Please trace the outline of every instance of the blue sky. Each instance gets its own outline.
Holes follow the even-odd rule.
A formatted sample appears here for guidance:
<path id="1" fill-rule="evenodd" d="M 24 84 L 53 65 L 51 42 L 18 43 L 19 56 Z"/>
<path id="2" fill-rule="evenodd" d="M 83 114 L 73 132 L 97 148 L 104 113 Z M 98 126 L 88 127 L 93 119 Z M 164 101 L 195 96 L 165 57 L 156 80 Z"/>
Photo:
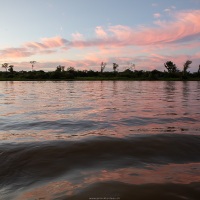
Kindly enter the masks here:
<path id="1" fill-rule="evenodd" d="M 169 60 L 174 61 L 181 70 L 183 62 L 190 58 L 193 61 L 191 71 L 196 71 L 200 62 L 200 20 L 200 0 L 170 0 L 166 1 L 158 0 L 142 0 L 138 1 L 132 0 L 125 0 L 121 1 L 111 0 L 17 0 L 0 0 L 1 11 L 0 14 L 0 63 L 8 62 L 15 65 L 15 70 L 29 70 L 31 65 L 29 63 L 32 59 L 37 61 L 35 69 L 42 69 L 46 71 L 55 69 L 57 65 L 73 66 L 77 69 L 90 69 L 99 70 L 101 61 L 107 62 L 107 70 L 111 70 L 112 62 L 118 62 L 122 70 L 132 63 L 135 63 L 137 70 L 150 70 L 155 69 L 164 70 L 163 63 Z"/>

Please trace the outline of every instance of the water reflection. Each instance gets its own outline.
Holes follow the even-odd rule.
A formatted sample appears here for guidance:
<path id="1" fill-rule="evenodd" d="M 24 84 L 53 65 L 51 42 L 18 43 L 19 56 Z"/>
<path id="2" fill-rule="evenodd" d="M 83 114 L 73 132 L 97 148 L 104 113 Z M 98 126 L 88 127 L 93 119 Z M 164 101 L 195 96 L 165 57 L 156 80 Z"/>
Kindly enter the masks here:
<path id="1" fill-rule="evenodd" d="M 112 88 L 113 92 L 113 96 L 116 95 L 117 95 L 118 91 L 118 83 L 120 82 L 117 81 L 113 81 L 113 90 Z"/>
<path id="2" fill-rule="evenodd" d="M 198 93 L 200 86 L 199 82 L 176 82 L 172 81 L 166 82 L 131 82 L 115 81 L 77 82 L 70 81 L 66 82 L 0 82 L 1 95 L 0 106 L 1 120 L 0 124 L 2 128 L 0 132 L 0 135 L 6 135 L 9 140 L 9 132 L 14 132 L 20 129 L 28 133 L 32 131 L 45 131 L 49 130 L 49 134 L 54 138 L 55 130 L 59 132 L 69 134 L 77 132 L 79 134 L 82 132 L 96 132 L 99 130 L 105 130 L 108 132 L 118 133 L 123 135 L 130 134 L 138 134 L 138 130 L 144 130 L 144 133 L 155 134 L 155 128 L 163 133 L 167 132 L 182 133 L 182 130 L 187 130 L 191 133 L 195 134 L 199 133 L 199 123 L 200 119 L 199 114 L 200 107 L 198 99 L 200 98 Z M 20 136 L 24 137 L 23 132 Z"/>
<path id="3" fill-rule="evenodd" d="M 133 185 L 156 184 L 163 184 L 167 182 L 169 184 L 189 184 L 195 182 L 200 182 L 200 172 L 199 163 L 192 163 L 190 164 L 173 164 L 161 166 L 149 165 L 142 169 L 140 168 L 123 168 L 112 171 L 108 170 L 94 171 L 86 171 L 82 173 L 77 172 L 75 179 L 70 179 L 70 177 L 66 177 L 65 179 L 59 181 L 55 181 L 39 187 L 27 192 L 18 198 L 18 200 L 32 199 L 40 197 L 51 199 L 53 196 L 58 198 L 62 196 L 68 197 L 72 196 L 96 183 L 107 182 L 121 182 Z"/>
<path id="4" fill-rule="evenodd" d="M 166 84 L 165 88 L 166 96 L 165 94 L 166 101 L 171 102 L 175 102 L 176 87 L 176 82 L 172 81 L 166 81 L 165 84 Z M 173 105 L 172 103 L 171 105 Z"/>
<path id="5" fill-rule="evenodd" d="M 199 158 L 200 110 L 200 82 L 160 82 L 122 81 L 50 82 L 46 82 L 0 82 L 0 172 L 1 176 L 0 187 L 1 195 L 5 194 L 5 199 L 11 199 L 9 195 L 17 196 L 19 191 L 19 199 L 55 198 L 64 196 L 77 195 L 79 191 L 87 195 L 87 191 L 93 191 L 95 187 L 99 192 L 109 189 L 103 184 L 122 192 L 128 190 L 129 194 L 139 189 L 144 188 L 144 184 L 153 184 L 145 189 L 158 192 L 163 185 L 170 183 L 173 189 L 175 184 L 183 184 L 177 186 L 179 191 L 189 191 L 182 188 L 184 184 L 188 184 L 188 188 L 195 190 L 192 182 L 200 182 Z M 187 199 L 192 199 L 186 195 L 180 194 Z"/>
<path id="6" fill-rule="evenodd" d="M 185 104 L 185 106 L 188 106 L 188 99 L 190 95 L 190 91 L 188 90 L 190 90 L 190 86 L 188 81 L 184 81 L 183 84 L 182 95 L 183 93 L 183 101 Z"/>

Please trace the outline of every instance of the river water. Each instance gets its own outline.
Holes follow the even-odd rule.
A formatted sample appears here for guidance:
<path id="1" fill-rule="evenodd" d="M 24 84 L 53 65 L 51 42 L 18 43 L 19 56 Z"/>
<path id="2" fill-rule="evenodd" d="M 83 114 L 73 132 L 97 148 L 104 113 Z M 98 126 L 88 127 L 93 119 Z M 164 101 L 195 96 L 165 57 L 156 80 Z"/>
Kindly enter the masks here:
<path id="1" fill-rule="evenodd" d="M 47 200 L 51 199 L 66 200 L 75 199 L 79 200 L 102 199 L 129 200 L 160 199 L 164 200 L 183 199 L 200 199 L 200 82 L 185 82 L 161 81 L 157 82 L 139 81 L 95 81 L 43 82 L 33 82 L 0 82 L 0 200 L 7 200 Z"/>

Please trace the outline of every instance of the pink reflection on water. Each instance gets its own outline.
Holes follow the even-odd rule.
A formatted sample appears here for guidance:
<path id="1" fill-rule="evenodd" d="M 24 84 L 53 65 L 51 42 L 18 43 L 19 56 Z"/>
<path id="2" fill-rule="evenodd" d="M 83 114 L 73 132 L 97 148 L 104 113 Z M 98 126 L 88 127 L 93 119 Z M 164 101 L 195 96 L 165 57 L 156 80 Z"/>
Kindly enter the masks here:
<path id="1" fill-rule="evenodd" d="M 200 181 L 200 163 L 191 163 L 187 164 L 174 164 L 164 165 L 158 166 L 160 165 L 148 165 L 144 168 L 124 168 L 112 171 L 107 170 L 103 170 L 99 172 L 99 174 L 93 173 L 95 174 L 91 174 L 83 181 L 88 184 L 89 184 L 102 181 L 118 181 L 131 184 L 136 184 L 136 185 L 140 184 L 157 183 L 176 183 L 187 184 Z"/>
<path id="2" fill-rule="evenodd" d="M 36 198 L 47 199 L 52 199 L 53 195 L 55 198 L 55 194 L 60 193 L 62 193 L 62 195 L 66 195 L 69 196 L 73 195 L 75 190 L 79 188 L 81 188 L 82 184 L 79 184 L 75 185 L 67 181 L 62 181 L 58 182 L 52 182 L 47 185 L 36 188 L 30 191 L 23 193 L 25 194 L 19 195 L 19 197 L 15 200 L 24 200 Z"/>
<path id="3" fill-rule="evenodd" d="M 13 138 L 12 134 L 20 136 L 19 127 L 22 126 L 22 130 L 21 137 L 25 136 L 23 129 L 25 127 L 27 135 L 35 132 L 35 140 L 37 135 L 40 138 L 43 133 L 48 135 L 48 137 L 42 136 L 44 138 L 64 138 L 64 136 L 59 136 L 57 132 L 69 134 L 68 123 L 76 131 L 76 126 L 82 123 L 82 128 L 80 125 L 81 134 L 94 132 L 97 136 L 100 132 L 114 135 L 117 137 L 123 137 L 127 135 L 141 133 L 145 134 L 164 133 L 183 133 L 186 131 L 194 134 L 199 133 L 199 111 L 200 109 L 198 101 L 200 88 L 198 83 L 194 82 L 177 82 L 169 81 L 163 82 L 121 81 L 65 82 L 1 82 L 0 89 L 2 92 L 0 100 L 0 112 L 4 126 L 15 125 L 15 127 L 8 128 L 8 131 L 0 130 L 0 138 Z M 58 126 L 60 120 L 67 126 Z M 11 135 L 5 136 L 4 132 L 10 132 Z M 53 128 L 50 127 L 46 124 L 51 124 Z M 41 134 L 37 133 L 39 128 Z M 31 123 L 35 123 L 34 127 Z M 48 128 L 48 131 L 44 130 Z"/>
<path id="4" fill-rule="evenodd" d="M 110 181 L 114 181 L 126 183 L 135 185 L 150 184 L 163 184 L 167 183 L 182 184 L 189 184 L 195 182 L 200 182 L 200 163 L 190 163 L 188 164 L 179 164 L 157 165 L 148 165 L 144 168 L 122 168 L 114 170 L 108 170 L 106 169 L 98 171 L 98 170 L 85 171 L 81 171 L 82 177 L 79 177 L 79 183 L 73 183 L 73 181 L 67 180 L 63 180 L 59 181 L 51 182 L 46 185 L 39 186 L 29 191 L 25 192 L 16 199 L 18 200 L 22 200 L 42 197 L 40 198 L 50 199 L 57 194 L 59 197 L 59 194 L 70 196 L 75 194 L 79 191 L 83 190 L 87 187 L 93 184 L 98 183 Z"/>

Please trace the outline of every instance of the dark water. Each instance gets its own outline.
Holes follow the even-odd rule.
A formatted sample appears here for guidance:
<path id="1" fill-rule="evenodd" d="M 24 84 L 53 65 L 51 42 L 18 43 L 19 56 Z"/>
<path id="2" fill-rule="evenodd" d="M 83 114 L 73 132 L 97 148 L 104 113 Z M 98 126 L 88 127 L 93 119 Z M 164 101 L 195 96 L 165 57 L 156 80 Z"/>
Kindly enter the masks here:
<path id="1" fill-rule="evenodd" d="M 144 200 L 148 199 L 153 200 L 159 199 L 170 200 L 200 199 L 200 82 L 154 82 L 98 81 L 96 82 L 0 82 L 0 200 L 43 200 L 55 199 L 59 200 L 86 199 Z"/>

